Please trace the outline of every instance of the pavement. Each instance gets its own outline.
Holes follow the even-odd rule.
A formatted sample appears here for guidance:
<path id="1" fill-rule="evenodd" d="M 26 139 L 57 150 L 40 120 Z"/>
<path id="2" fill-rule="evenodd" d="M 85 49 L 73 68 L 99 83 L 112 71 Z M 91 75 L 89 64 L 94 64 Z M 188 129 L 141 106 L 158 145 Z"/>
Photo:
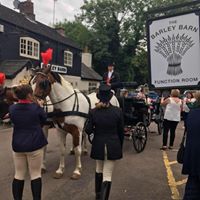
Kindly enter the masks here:
<path id="1" fill-rule="evenodd" d="M 175 150 L 160 151 L 162 136 L 157 134 L 157 128 L 154 122 L 151 124 L 146 147 L 142 153 L 136 153 L 133 147 L 132 141 L 126 138 L 124 144 L 124 159 L 117 161 L 113 176 L 112 186 L 109 200 L 163 200 L 182 199 L 186 180 L 186 176 L 181 175 L 181 165 L 176 162 L 176 158 L 177 150 L 183 133 L 182 122 L 178 125 L 175 142 Z M 43 200 L 95 200 L 94 187 L 95 161 L 88 156 L 82 156 L 82 164 L 83 168 L 81 180 L 74 181 L 70 179 L 74 168 L 75 161 L 74 156 L 68 155 L 71 147 L 71 135 L 67 136 L 66 161 L 66 168 L 64 176 L 60 179 L 54 179 L 52 176 L 59 164 L 59 141 L 57 133 L 55 129 L 51 129 L 49 135 L 49 142 L 47 154 L 47 172 L 43 176 Z M 12 129 L 7 127 L 6 129 L 1 127 L 0 130 L 0 200 L 12 200 L 11 185 L 14 174 L 11 145 Z M 30 200 L 32 199 L 31 195 L 30 182 L 28 175 L 26 180 L 23 200 Z M 90 144 L 88 144 L 88 149 L 90 152 Z"/>

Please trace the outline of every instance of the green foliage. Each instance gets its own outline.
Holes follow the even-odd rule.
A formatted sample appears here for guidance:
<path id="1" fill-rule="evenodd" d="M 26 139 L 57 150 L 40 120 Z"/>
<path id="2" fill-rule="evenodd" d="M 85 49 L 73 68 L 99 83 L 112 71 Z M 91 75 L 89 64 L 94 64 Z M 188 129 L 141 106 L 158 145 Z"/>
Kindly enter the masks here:
<path id="1" fill-rule="evenodd" d="M 65 32 L 65 35 L 69 38 L 73 40 L 78 44 L 79 44 L 81 48 L 83 48 L 89 45 L 91 38 L 92 33 L 88 29 L 87 27 L 82 24 L 82 22 L 76 19 L 75 21 L 69 21 L 65 20 L 64 22 L 60 22 L 55 25 L 55 27 L 60 27 L 64 28 Z"/>
<path id="2" fill-rule="evenodd" d="M 95 38 L 93 38 L 93 42 L 90 48 L 93 54 L 94 58 L 94 63 L 97 71 L 102 74 L 102 71 L 106 69 L 108 62 L 114 62 L 116 65 L 116 69 L 120 72 L 122 80 L 133 80 L 131 62 L 132 58 L 135 54 L 135 50 L 137 46 L 139 40 L 144 37 L 144 27 L 145 17 L 144 13 L 146 8 L 148 5 L 148 1 L 128 0 L 92 0 L 90 1 L 84 1 L 84 4 L 81 8 L 82 12 L 78 18 L 86 24 L 90 30 L 94 32 Z"/>
<path id="3" fill-rule="evenodd" d="M 147 47 L 146 41 L 140 41 L 140 42 L 136 50 L 136 54 L 131 61 L 132 61 L 133 71 L 134 80 L 139 83 L 141 84 L 144 83 L 148 83 L 148 70 L 147 66 L 148 66 L 147 54 L 146 45 Z"/>

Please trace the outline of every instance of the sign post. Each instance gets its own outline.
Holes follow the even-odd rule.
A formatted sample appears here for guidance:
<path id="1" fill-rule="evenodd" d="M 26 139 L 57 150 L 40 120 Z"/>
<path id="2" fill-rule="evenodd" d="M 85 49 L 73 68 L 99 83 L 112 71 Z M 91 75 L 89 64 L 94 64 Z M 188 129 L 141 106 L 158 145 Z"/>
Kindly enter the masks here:
<path id="1" fill-rule="evenodd" d="M 199 85 L 200 81 L 200 15 L 200 10 L 166 17 L 157 18 L 148 20 L 147 25 L 148 50 L 150 78 L 150 85 L 155 88 L 190 87 Z"/>
<path id="2" fill-rule="evenodd" d="M 53 64 L 49 65 L 51 64 L 46 65 L 51 67 L 51 71 L 63 74 L 67 74 L 67 67 L 57 65 Z M 41 68 L 43 68 L 43 63 L 41 63 Z"/>

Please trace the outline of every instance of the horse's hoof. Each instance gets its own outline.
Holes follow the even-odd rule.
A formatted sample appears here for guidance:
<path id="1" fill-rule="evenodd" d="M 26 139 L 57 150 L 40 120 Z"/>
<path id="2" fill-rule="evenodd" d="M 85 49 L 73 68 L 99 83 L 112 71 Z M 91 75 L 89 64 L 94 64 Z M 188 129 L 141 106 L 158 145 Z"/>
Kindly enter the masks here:
<path id="1" fill-rule="evenodd" d="M 42 168 L 41 171 L 42 174 L 44 174 L 48 171 L 46 169 Z"/>
<path id="2" fill-rule="evenodd" d="M 72 180 L 79 180 L 81 176 L 81 174 L 73 173 L 73 175 L 71 177 Z"/>
<path id="3" fill-rule="evenodd" d="M 75 155 L 75 154 L 74 150 L 70 150 L 70 154 L 69 152 L 70 155 Z"/>
<path id="4" fill-rule="evenodd" d="M 53 175 L 53 178 L 58 179 L 62 178 L 63 177 L 63 173 L 59 173 L 55 172 Z"/>
<path id="5" fill-rule="evenodd" d="M 78 169 L 81 174 L 82 171 L 82 167 L 79 167 Z"/>

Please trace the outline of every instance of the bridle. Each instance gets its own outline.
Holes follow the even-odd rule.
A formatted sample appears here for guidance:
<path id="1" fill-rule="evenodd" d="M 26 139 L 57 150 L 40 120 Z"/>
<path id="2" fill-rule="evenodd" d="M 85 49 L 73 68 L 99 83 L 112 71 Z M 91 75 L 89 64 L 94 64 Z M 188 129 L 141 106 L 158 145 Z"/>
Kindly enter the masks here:
<path id="1" fill-rule="evenodd" d="M 64 99 L 54 103 L 49 104 L 45 104 L 45 106 L 50 106 L 58 104 L 63 102 L 67 100 L 72 97 L 72 96 L 76 94 L 76 92 L 73 93 L 69 96 L 65 98 Z"/>
<path id="2" fill-rule="evenodd" d="M 86 118 L 88 118 L 88 114 L 84 113 L 79 111 L 79 102 L 78 93 L 81 93 L 87 99 L 89 106 L 89 108 L 88 113 L 91 108 L 91 103 L 89 99 L 84 93 L 80 92 L 77 91 L 73 89 L 74 92 L 70 95 L 63 99 L 57 102 L 49 104 L 46 102 L 44 105 L 44 109 L 46 108 L 47 112 L 48 110 L 48 106 L 52 106 L 68 100 L 69 99 L 73 96 L 74 96 L 74 103 L 72 109 L 73 110 L 67 111 L 55 112 L 55 111 L 48 113 L 48 116 L 49 118 L 54 117 L 59 117 L 74 116 L 78 116 Z M 42 72 L 38 72 L 37 71 L 36 76 L 40 74 L 45 77 L 46 77 L 50 84 L 53 84 L 48 75 Z M 58 126 L 59 126 L 61 127 L 62 126 L 58 124 Z M 40 84 L 39 82 L 38 84 Z M 40 85 L 39 86 L 40 88 Z"/>
<path id="3" fill-rule="evenodd" d="M 67 100 L 73 96 L 74 94 L 75 96 L 76 97 L 77 97 L 77 93 L 74 89 L 74 93 L 73 93 L 67 97 L 57 102 L 49 104 L 46 103 L 45 105 L 46 107 L 55 105 L 63 102 Z M 36 75 L 35 79 L 37 76 L 38 75 L 40 74 L 47 78 L 48 81 L 52 84 L 50 80 L 49 81 L 49 76 L 43 72 L 37 72 Z M 42 98 L 38 96 L 37 96 L 35 97 Z M 76 98 L 75 99 L 76 102 Z"/>

